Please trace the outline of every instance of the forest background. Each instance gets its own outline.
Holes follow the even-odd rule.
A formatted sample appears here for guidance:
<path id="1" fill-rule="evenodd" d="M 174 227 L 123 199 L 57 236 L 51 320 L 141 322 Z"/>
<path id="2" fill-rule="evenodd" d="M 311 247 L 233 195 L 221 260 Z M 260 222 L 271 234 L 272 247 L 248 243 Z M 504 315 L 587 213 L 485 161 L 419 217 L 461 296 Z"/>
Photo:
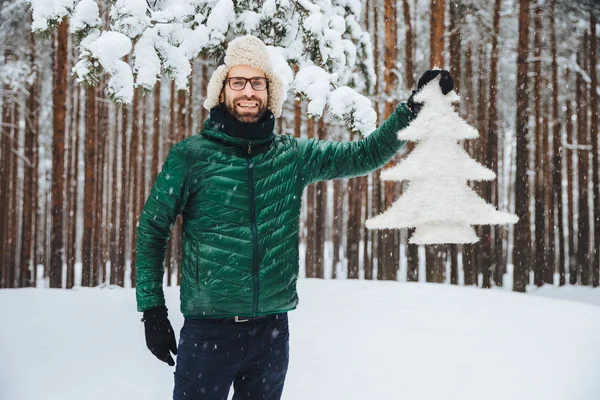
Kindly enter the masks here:
<path id="1" fill-rule="evenodd" d="M 376 83 L 367 95 L 372 100 L 380 122 L 412 92 L 421 73 L 435 66 L 450 70 L 460 99 L 459 111 L 464 119 L 479 130 L 480 138 L 463 143 L 471 156 L 497 173 L 496 182 L 471 184 L 476 191 L 499 209 L 517 214 L 521 220 L 513 227 L 478 226 L 481 242 L 471 245 L 408 246 L 408 231 L 367 231 L 363 221 L 384 211 L 402 193 L 403 184 L 379 180 L 380 170 L 366 177 L 313 184 L 305 191 L 301 219 L 302 258 L 305 277 L 421 281 L 490 287 L 510 284 L 515 291 L 525 291 L 527 285 L 600 285 L 600 204 L 598 126 L 598 6 L 594 1 L 466 0 L 363 0 L 360 23 L 371 36 Z M 69 33 L 69 18 L 63 18 L 55 28 L 42 34 L 32 33 L 30 5 L 23 0 L 0 0 L 0 108 L 0 288 L 20 287 L 135 286 L 135 228 L 144 201 L 171 145 L 199 132 L 207 113 L 202 107 L 208 80 L 217 60 L 205 54 L 194 59 L 187 92 L 178 88 L 166 75 L 148 92 L 136 87 L 131 104 L 116 104 L 107 91 L 107 77 L 103 75 L 94 87 L 78 84 L 70 73 L 78 58 L 75 35 Z M 306 100 L 289 97 L 276 127 L 279 133 L 336 140 L 360 140 L 359 136 L 329 118 L 307 119 Z M 179 283 L 181 219 L 174 228 L 165 263 L 167 285 Z M 386 168 L 400 162 L 413 147 L 408 144 Z M 109 2 L 98 2 L 107 27 Z"/>

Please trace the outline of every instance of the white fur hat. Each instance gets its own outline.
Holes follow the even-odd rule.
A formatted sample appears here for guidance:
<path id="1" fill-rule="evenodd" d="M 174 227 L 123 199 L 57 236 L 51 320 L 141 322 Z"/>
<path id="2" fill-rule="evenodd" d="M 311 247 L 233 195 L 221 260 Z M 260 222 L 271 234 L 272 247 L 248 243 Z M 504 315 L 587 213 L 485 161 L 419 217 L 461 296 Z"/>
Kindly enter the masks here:
<path id="1" fill-rule="evenodd" d="M 203 106 L 208 110 L 218 105 L 224 79 L 225 80 L 230 69 L 235 66 L 244 65 L 259 69 L 263 71 L 269 81 L 268 92 L 268 109 L 272 112 L 275 117 L 280 117 L 285 96 L 283 83 L 280 77 L 274 73 L 271 59 L 267 47 L 263 41 L 256 37 L 251 35 L 246 35 L 235 39 L 230 42 L 226 51 L 223 64 L 217 67 L 210 79 L 207 89 L 207 95 Z"/>

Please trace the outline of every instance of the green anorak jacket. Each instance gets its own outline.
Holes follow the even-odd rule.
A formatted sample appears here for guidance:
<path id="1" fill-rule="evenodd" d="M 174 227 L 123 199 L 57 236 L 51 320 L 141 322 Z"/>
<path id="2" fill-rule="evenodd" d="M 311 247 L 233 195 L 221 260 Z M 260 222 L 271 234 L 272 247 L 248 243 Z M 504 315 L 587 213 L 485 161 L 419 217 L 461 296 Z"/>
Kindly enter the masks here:
<path id="1" fill-rule="evenodd" d="M 186 318 L 253 316 L 284 312 L 296 308 L 298 301 L 296 286 L 299 269 L 299 225 L 302 194 L 305 186 L 318 181 L 357 177 L 385 166 L 405 143 L 396 136 L 414 117 L 405 104 L 400 104 L 388 119 L 370 135 L 356 142 L 324 141 L 270 133 L 267 138 L 248 140 L 223 133 L 223 124 L 212 118 L 205 120 L 203 132 L 176 144 L 171 148 L 142 211 L 137 229 L 136 292 L 138 312 L 166 304 L 163 290 L 164 258 L 171 229 L 180 213 L 183 219 L 180 294 L 181 311 Z"/>

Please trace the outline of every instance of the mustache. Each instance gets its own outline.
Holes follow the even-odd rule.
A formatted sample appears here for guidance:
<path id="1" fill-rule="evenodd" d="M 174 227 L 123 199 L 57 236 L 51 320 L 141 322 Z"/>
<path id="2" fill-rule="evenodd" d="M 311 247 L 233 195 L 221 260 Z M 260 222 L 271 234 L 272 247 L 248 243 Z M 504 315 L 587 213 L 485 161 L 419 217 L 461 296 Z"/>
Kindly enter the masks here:
<path id="1" fill-rule="evenodd" d="M 242 95 L 237 97 L 236 97 L 232 100 L 236 101 L 240 100 L 251 101 L 255 101 L 259 103 L 263 102 L 262 101 L 262 100 L 254 96 L 246 97 L 248 96 Z"/>

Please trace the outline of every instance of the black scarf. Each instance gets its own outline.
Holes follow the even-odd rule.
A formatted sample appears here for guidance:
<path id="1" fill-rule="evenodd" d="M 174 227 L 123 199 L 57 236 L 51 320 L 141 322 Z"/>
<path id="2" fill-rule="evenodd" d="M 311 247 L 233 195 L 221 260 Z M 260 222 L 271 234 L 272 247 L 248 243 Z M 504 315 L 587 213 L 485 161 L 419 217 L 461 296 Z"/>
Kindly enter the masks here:
<path id="1" fill-rule="evenodd" d="M 274 130 L 275 120 L 272 113 L 269 109 L 262 118 L 257 123 L 246 123 L 235 120 L 228 114 L 222 106 L 215 106 L 210 111 L 210 119 L 215 123 L 221 125 L 219 130 L 228 135 L 234 137 L 252 141 L 255 140 L 265 139 L 272 135 Z"/>

